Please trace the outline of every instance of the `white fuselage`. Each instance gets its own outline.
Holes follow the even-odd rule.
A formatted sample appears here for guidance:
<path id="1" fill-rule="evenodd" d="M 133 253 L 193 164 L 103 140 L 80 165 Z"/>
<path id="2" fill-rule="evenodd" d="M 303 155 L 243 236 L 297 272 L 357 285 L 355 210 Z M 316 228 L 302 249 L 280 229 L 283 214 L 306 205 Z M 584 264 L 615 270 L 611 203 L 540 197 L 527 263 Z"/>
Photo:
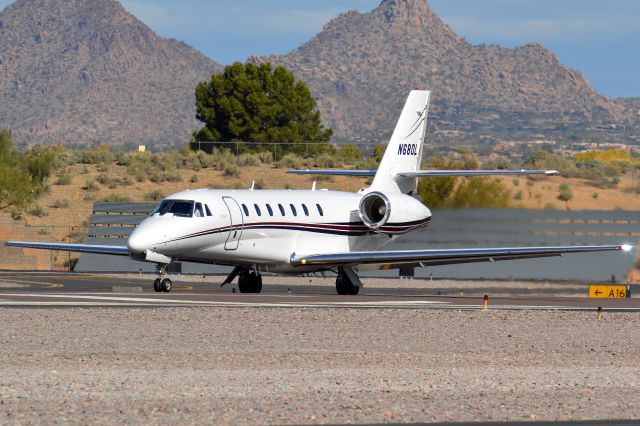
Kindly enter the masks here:
<path id="1" fill-rule="evenodd" d="M 132 232 L 127 244 L 131 253 L 148 254 L 147 260 L 155 254 L 180 261 L 193 261 L 229 265 L 241 265 L 263 272 L 296 273 L 311 272 L 319 268 L 294 267 L 289 263 L 292 255 L 304 255 L 374 250 L 391 241 L 392 237 L 427 225 L 431 216 L 429 209 L 412 197 L 406 196 L 396 203 L 393 219 L 374 232 L 363 223 L 359 214 L 359 204 L 366 191 L 354 193 L 320 190 L 187 190 L 170 196 L 166 200 L 193 201 L 195 208 L 191 216 L 168 213 L 153 213 Z M 197 210 L 197 202 L 202 206 L 202 217 Z"/>

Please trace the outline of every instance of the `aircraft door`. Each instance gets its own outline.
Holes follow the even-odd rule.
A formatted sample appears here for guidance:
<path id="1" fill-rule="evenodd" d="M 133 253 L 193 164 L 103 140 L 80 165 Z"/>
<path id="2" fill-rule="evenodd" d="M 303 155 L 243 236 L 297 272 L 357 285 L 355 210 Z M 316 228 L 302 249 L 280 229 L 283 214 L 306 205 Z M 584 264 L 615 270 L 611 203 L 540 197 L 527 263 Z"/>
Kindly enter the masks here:
<path id="1" fill-rule="evenodd" d="M 223 200 L 229 210 L 230 224 L 230 230 L 225 245 L 225 250 L 235 250 L 239 247 L 239 243 L 243 229 L 243 215 L 240 206 L 236 200 L 231 197 L 223 197 Z"/>

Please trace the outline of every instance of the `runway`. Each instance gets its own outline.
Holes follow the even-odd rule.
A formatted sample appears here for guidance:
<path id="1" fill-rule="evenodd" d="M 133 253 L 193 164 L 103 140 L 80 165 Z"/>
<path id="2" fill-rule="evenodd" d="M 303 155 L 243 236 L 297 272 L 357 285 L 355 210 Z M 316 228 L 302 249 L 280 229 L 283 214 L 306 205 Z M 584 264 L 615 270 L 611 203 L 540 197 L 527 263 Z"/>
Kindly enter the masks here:
<path id="1" fill-rule="evenodd" d="M 420 288 L 364 288 L 359 296 L 337 296 L 332 286 L 305 284 L 303 278 L 288 284 L 277 283 L 264 285 L 262 294 L 241 294 L 233 291 L 233 285 L 222 287 L 216 282 L 181 281 L 180 277 L 174 277 L 174 290 L 170 293 L 154 293 L 150 279 L 126 278 L 116 276 L 66 273 L 51 273 L 1 272 L 0 277 L 0 307 L 154 307 L 206 307 L 305 308 L 420 309 L 476 310 L 484 309 L 483 297 L 476 295 L 437 295 L 432 289 Z M 640 312 L 639 299 L 594 299 L 571 297 L 561 297 L 552 292 L 548 295 L 533 297 L 522 294 L 522 289 L 513 289 L 510 297 L 489 297 L 489 309 L 514 310 L 592 311 L 600 307 L 605 311 Z M 463 290 L 451 288 L 451 293 L 465 294 Z"/>

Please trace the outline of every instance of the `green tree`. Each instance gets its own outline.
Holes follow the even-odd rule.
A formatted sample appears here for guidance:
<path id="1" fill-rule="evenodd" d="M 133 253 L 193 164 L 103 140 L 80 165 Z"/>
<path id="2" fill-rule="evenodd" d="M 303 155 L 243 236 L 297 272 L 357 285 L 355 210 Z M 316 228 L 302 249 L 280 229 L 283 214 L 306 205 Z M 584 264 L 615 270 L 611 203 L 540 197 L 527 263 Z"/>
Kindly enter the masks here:
<path id="1" fill-rule="evenodd" d="M 339 151 L 339 155 L 340 159 L 346 162 L 354 162 L 358 160 L 362 157 L 362 150 L 355 145 L 351 144 L 346 144 L 341 147 Z"/>
<path id="2" fill-rule="evenodd" d="M 328 144 L 333 131 L 324 127 L 321 122 L 320 112 L 316 110 L 316 103 L 310 91 L 304 82 L 295 78 L 292 72 L 281 66 L 273 67 L 267 63 L 259 65 L 237 62 L 226 67 L 222 74 L 213 75 L 210 81 L 198 84 L 195 92 L 196 98 L 197 118 L 206 125 L 193 134 L 193 141 L 248 142 L 272 142 L 287 143 L 281 148 L 286 152 L 306 153 L 316 153 L 322 150 L 321 146 L 304 147 L 305 142 Z M 249 145 L 243 143 L 242 147 L 245 151 Z M 210 150 L 214 147 L 210 144 L 206 146 Z M 198 143 L 192 143 L 192 148 L 196 147 Z M 263 145 L 260 149 L 270 149 Z"/>

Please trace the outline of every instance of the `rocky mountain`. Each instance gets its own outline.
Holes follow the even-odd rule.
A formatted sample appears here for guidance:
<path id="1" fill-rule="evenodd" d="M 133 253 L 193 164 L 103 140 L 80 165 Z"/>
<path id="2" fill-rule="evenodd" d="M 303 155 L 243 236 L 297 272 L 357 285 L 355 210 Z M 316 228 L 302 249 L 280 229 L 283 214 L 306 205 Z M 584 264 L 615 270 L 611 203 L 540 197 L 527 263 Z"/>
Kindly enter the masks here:
<path id="1" fill-rule="evenodd" d="M 64 143 L 81 145 L 97 143 L 108 143 L 118 145 L 144 143 L 162 147 L 185 143 L 196 128 L 194 90 L 197 83 L 207 79 L 222 68 L 191 47 L 179 41 L 161 38 L 128 12 L 116 0 L 18 0 L 0 12 L 0 127 L 10 127 L 17 143 Z"/>
<path id="2" fill-rule="evenodd" d="M 628 109 L 623 103 L 606 98 L 595 91 L 579 71 L 566 68 L 553 53 L 537 43 L 511 49 L 491 45 L 473 45 L 453 32 L 431 9 L 426 0 L 383 0 L 379 6 L 369 13 L 347 12 L 330 21 L 322 31 L 305 44 L 286 55 L 263 58 L 253 57 L 252 62 L 268 61 L 289 67 L 309 85 L 317 99 L 325 122 L 334 128 L 338 140 L 382 142 L 389 137 L 400 109 L 409 90 L 418 87 L 433 90 L 431 124 L 436 127 L 435 140 L 444 143 L 490 143 L 500 139 L 513 140 L 552 139 L 562 141 L 620 138 L 627 139 L 635 137 L 625 124 L 629 119 Z"/>

